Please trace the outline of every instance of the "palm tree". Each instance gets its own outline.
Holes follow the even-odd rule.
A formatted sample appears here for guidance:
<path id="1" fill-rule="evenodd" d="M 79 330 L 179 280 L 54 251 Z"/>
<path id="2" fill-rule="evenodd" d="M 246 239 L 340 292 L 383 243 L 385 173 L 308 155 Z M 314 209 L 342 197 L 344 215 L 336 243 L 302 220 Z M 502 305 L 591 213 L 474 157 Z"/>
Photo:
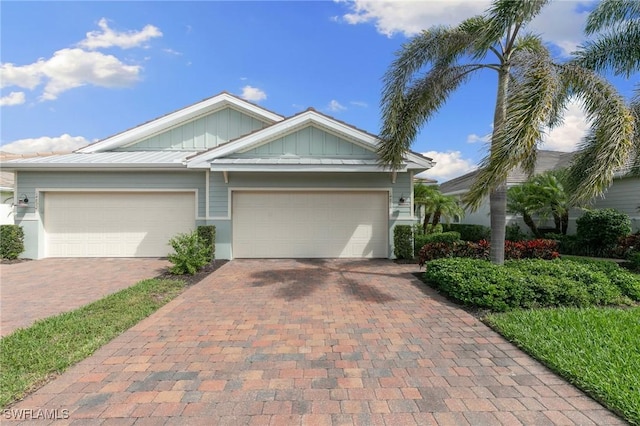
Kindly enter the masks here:
<path id="1" fill-rule="evenodd" d="M 420 212 L 422 209 L 422 204 L 415 201 L 428 198 L 437 188 L 434 186 L 428 186 L 420 182 L 414 184 L 413 196 L 414 204 L 414 216 L 421 218 Z M 427 224 L 430 218 L 425 217 Z"/>
<path id="2" fill-rule="evenodd" d="M 458 203 L 455 197 L 444 195 L 435 187 L 426 187 L 429 189 L 423 193 L 423 197 L 414 199 L 414 204 L 423 206 L 425 215 L 423 225 L 423 231 L 426 235 L 427 232 L 430 219 L 431 219 L 431 229 L 433 229 L 439 224 L 441 219 L 444 219 L 448 222 L 451 218 L 464 216 L 464 209 Z"/>
<path id="3" fill-rule="evenodd" d="M 597 167 L 587 168 L 585 177 L 601 192 L 612 179 L 612 172 L 629 153 L 633 120 L 623 100 L 613 86 L 593 72 L 574 64 L 555 64 L 540 37 L 530 34 L 521 34 L 526 24 L 538 15 L 549 0 L 494 0 L 491 7 L 483 15 L 468 19 L 456 27 L 437 26 L 424 31 L 404 45 L 385 75 L 381 104 L 383 120 L 378 151 L 381 163 L 395 170 L 401 168 L 404 154 L 409 150 L 421 126 L 438 111 L 452 92 L 476 73 L 487 70 L 496 72 L 498 77 L 491 146 L 488 154 L 481 163 L 480 171 L 465 200 L 469 207 L 476 210 L 485 196 L 489 195 L 492 233 L 491 260 L 500 265 L 504 260 L 506 201 L 506 178 L 509 171 L 521 165 L 530 174 L 535 166 L 537 147 L 546 129 L 559 124 L 568 99 L 572 96 L 582 99 L 588 117 L 596 133 L 603 139 L 608 139 L 613 154 L 605 158 L 594 158 Z"/>
<path id="4" fill-rule="evenodd" d="M 566 181 L 567 174 L 565 169 L 549 171 L 537 175 L 530 179 L 529 183 L 536 188 L 536 198 L 532 204 L 539 206 L 534 212 L 542 217 L 546 217 L 550 216 L 554 218 L 555 233 L 566 235 L 568 229 L 570 204 L 568 195 L 565 191 L 563 181 Z"/>
<path id="5" fill-rule="evenodd" d="M 640 70 L 640 2 L 636 0 L 602 0 L 589 15 L 585 32 L 589 35 L 599 34 L 595 39 L 584 44 L 576 54 L 576 61 L 582 66 L 601 72 L 611 70 L 616 75 L 621 75 L 628 78 L 634 73 Z M 636 126 L 634 138 L 635 154 L 632 165 L 631 173 L 640 176 L 640 83 L 635 87 L 635 94 L 630 104 L 630 108 L 635 117 Z M 595 153 L 584 152 L 585 162 Z M 581 176 L 578 174 L 572 177 L 572 181 L 578 180 Z"/>
<path id="6" fill-rule="evenodd" d="M 530 184 L 524 184 L 512 187 L 507 190 L 507 205 L 506 209 L 509 213 L 521 215 L 525 224 L 527 225 L 535 237 L 539 237 L 540 235 L 536 224 L 533 217 L 540 205 L 534 203 L 534 195 L 531 191 L 536 189 Z"/>

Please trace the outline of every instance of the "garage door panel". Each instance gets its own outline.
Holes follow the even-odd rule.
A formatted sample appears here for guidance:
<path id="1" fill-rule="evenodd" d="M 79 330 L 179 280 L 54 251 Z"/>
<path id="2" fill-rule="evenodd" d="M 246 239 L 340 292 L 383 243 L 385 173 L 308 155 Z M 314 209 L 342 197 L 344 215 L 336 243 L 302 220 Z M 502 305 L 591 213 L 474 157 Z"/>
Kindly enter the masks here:
<path id="1" fill-rule="evenodd" d="M 44 194 L 44 221 L 47 244 L 47 256 L 54 257 L 163 257 L 169 253 L 168 240 L 178 233 L 191 231 L 195 225 L 195 193 L 131 193 L 121 192 L 77 193 L 53 192 Z"/>
<path id="2" fill-rule="evenodd" d="M 233 223 L 233 247 L 234 257 L 244 258 L 365 257 L 387 257 L 388 197 L 385 192 L 346 192 L 238 192 L 233 195 L 232 219 Z"/>

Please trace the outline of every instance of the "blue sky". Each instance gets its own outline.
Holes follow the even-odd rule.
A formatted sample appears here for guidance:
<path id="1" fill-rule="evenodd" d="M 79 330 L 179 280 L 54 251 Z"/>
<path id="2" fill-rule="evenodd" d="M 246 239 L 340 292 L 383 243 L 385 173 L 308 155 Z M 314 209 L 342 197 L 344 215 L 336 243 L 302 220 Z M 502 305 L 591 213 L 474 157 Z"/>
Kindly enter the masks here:
<path id="1" fill-rule="evenodd" d="M 226 90 L 288 117 L 310 106 L 372 133 L 378 133 L 380 125 L 379 102 L 383 75 L 400 46 L 419 30 L 437 24 L 454 25 L 468 17 L 482 12 L 489 5 L 487 1 L 436 0 L 415 2 L 377 1 L 195 2 L 1 2 L 1 55 L 2 69 L 0 150 L 15 152 L 71 150 L 129 128 Z M 496 76 L 488 72 L 474 79 L 451 97 L 446 106 L 424 127 L 412 149 L 433 156 L 440 164 L 429 174 L 442 182 L 471 170 L 484 155 L 486 136 L 491 130 Z M 531 24 L 531 30 L 543 36 L 558 55 L 569 53 L 583 40 L 582 29 L 591 1 L 559 1 L 551 4 L 540 18 Z M 572 151 L 587 127 L 579 107 L 571 105 L 564 126 L 552 132 L 544 148 Z M 615 83 L 626 96 L 630 96 L 633 83 L 619 79 Z"/>

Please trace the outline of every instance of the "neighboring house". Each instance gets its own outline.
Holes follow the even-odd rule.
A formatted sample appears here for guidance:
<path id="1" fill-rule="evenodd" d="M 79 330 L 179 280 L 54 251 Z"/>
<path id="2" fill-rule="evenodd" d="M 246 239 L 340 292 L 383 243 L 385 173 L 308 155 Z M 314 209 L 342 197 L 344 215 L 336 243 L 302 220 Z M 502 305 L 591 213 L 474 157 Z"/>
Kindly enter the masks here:
<path id="1" fill-rule="evenodd" d="M 604 196 L 593 201 L 591 208 L 613 208 L 629 215 L 631 219 L 634 232 L 640 230 L 640 192 L 640 178 L 634 178 L 624 177 L 622 171 L 615 175 L 613 184 L 606 191 Z M 534 174 L 538 174 L 546 171 L 569 167 L 575 152 L 564 152 L 539 150 Z M 443 194 L 461 197 L 467 192 L 477 175 L 477 170 L 440 184 L 440 189 Z M 460 223 L 485 225 L 490 227 L 490 214 L 488 197 L 487 196 L 478 209 L 474 212 L 467 211 L 465 217 L 461 219 Z M 507 188 L 526 182 L 527 177 L 522 169 L 516 169 L 507 176 Z M 519 215 L 507 214 L 507 225 L 517 223 L 523 231 L 527 232 L 528 228 L 524 223 Z M 569 233 L 575 232 L 575 221 L 581 214 L 581 210 L 575 209 L 570 212 Z M 546 225 L 552 226 L 550 222 Z"/>
<path id="2" fill-rule="evenodd" d="M 400 170 L 393 172 L 379 167 L 376 151 L 378 137 L 311 109 L 287 118 L 223 92 L 218 95 L 105 139 L 66 155 L 13 161 L 2 166 L 16 171 L 18 192 L 29 196 L 28 206 L 17 209 L 16 222 L 25 230 L 26 257 L 163 257 L 170 251 L 167 240 L 179 233 L 190 231 L 198 225 L 211 224 L 216 226 L 216 257 L 224 259 L 241 258 L 392 257 L 393 226 L 414 223 L 411 195 L 414 175 L 432 167 L 431 160 L 415 153 L 408 153 Z"/>
<path id="3" fill-rule="evenodd" d="M 56 153 L 39 153 L 17 154 L 0 151 L 0 224 L 14 224 L 14 209 L 22 199 L 19 193 L 14 193 L 14 185 L 15 181 L 13 172 L 4 170 L 4 164 L 8 161 L 18 159 L 49 156 L 59 154 L 63 154 L 62 152 Z"/>

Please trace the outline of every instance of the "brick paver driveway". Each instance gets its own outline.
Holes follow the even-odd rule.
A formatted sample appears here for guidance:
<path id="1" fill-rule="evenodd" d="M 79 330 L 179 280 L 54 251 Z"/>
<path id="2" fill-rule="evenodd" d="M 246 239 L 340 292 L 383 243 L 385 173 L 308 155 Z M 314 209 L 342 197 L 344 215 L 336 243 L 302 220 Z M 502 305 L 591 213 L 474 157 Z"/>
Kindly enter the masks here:
<path id="1" fill-rule="evenodd" d="M 98 351 L 91 357 L 12 408 L 29 410 L 48 409 L 76 424 L 241 424 L 277 425 L 369 424 L 402 425 L 413 424 L 532 425 L 559 424 L 624 424 L 621 420 L 515 348 L 470 315 L 442 299 L 412 275 L 416 265 L 397 265 L 389 261 L 355 261 L 237 260 L 231 262 Z"/>
<path id="2" fill-rule="evenodd" d="M 0 335 L 4 336 L 18 328 L 31 325 L 35 320 L 44 318 L 75 309 L 122 289 L 130 286 L 143 279 L 159 275 L 169 264 L 166 259 L 100 258 L 77 259 L 67 258 L 51 258 L 35 261 L 0 265 Z"/>

